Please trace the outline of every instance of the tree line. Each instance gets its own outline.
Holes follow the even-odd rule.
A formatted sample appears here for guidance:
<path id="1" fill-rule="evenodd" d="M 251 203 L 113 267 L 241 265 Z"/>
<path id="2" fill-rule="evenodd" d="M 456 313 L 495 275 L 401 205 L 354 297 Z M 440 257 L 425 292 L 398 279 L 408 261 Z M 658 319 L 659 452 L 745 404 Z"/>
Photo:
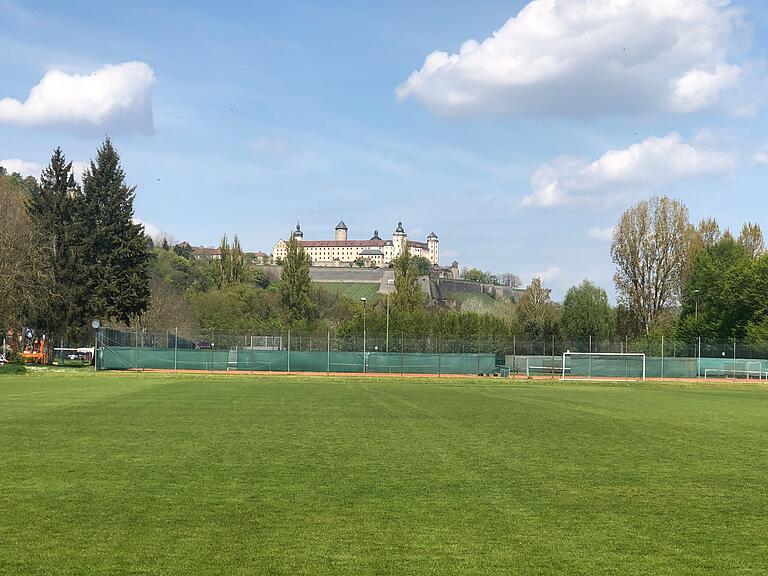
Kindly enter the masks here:
<path id="1" fill-rule="evenodd" d="M 102 143 L 79 182 L 63 152 L 57 148 L 38 180 L 0 172 L 0 327 L 17 330 L 30 325 L 56 339 L 87 342 L 92 318 L 109 325 L 165 330 L 267 334 L 290 329 L 307 334 L 335 333 L 346 337 L 362 333 L 363 304 L 310 281 L 310 259 L 298 241 L 290 241 L 280 278 L 271 277 L 244 252 L 237 237 L 222 236 L 217 260 L 196 259 L 187 244 L 154 243 L 133 220 L 135 189 L 127 185 L 119 155 L 109 138 Z M 368 329 L 373 336 L 386 329 L 388 309 L 390 330 L 408 338 L 507 342 L 513 338 L 544 342 L 554 339 L 611 340 L 642 338 L 660 334 L 690 340 L 696 337 L 745 339 L 768 344 L 768 258 L 759 224 L 746 223 L 736 238 L 711 218 L 692 225 L 684 204 L 668 198 L 650 198 L 626 210 L 616 226 L 610 252 L 616 267 L 617 306 L 611 306 L 606 291 L 587 279 L 568 290 L 562 303 L 554 302 L 542 280 L 534 277 L 517 299 L 505 298 L 489 302 L 471 298 L 453 309 L 429 304 L 417 280 L 425 271 L 425 259 L 404 252 L 391 263 L 396 275 L 393 295 L 377 295 L 366 302 Z M 462 274 L 467 280 L 519 287 L 521 279 L 512 273 L 497 276 L 471 268 Z"/>

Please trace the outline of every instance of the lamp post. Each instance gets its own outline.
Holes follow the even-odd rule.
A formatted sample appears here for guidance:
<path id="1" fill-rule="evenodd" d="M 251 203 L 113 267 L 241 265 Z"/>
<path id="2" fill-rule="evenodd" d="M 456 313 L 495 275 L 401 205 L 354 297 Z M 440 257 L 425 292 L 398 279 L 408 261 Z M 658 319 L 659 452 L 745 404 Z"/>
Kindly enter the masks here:
<path id="1" fill-rule="evenodd" d="M 361 301 L 363 305 L 363 373 L 367 372 L 366 371 L 366 307 L 367 297 L 361 297 Z"/>
<path id="2" fill-rule="evenodd" d="M 388 354 L 389 344 L 389 330 L 390 308 L 390 296 L 391 295 L 387 294 L 386 305 L 387 309 L 386 310 L 386 351 Z"/>
<path id="3" fill-rule="evenodd" d="M 697 341 L 697 378 L 699 378 L 701 374 L 701 339 L 700 330 L 698 322 L 698 312 L 699 296 L 700 290 L 695 288 L 694 292 L 695 298 L 695 320 L 696 328 L 699 333 Z"/>
<path id="4" fill-rule="evenodd" d="M 697 330 L 698 328 L 698 308 L 699 304 L 698 297 L 700 290 L 695 288 L 694 292 L 695 296 L 695 319 L 697 326 Z"/>

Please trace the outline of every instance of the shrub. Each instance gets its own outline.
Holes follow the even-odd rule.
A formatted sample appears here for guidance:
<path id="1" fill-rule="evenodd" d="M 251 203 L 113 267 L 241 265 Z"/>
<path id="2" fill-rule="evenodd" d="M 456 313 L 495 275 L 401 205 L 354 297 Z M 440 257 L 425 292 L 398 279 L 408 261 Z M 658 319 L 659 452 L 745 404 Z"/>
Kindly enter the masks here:
<path id="1" fill-rule="evenodd" d="M 21 364 L 7 364 L 3 365 L 0 365 L 0 375 L 17 374 L 24 374 L 28 371 L 25 366 Z"/>

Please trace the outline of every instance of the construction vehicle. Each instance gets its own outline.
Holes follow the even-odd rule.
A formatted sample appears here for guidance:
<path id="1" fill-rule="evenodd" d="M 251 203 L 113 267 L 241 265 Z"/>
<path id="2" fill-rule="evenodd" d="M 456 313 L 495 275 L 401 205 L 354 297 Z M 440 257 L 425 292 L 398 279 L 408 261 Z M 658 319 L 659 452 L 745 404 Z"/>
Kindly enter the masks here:
<path id="1" fill-rule="evenodd" d="M 46 351 L 46 335 L 35 336 L 34 331 L 29 328 L 25 328 L 22 347 L 20 356 L 24 364 L 35 364 L 48 365 L 48 355 Z"/>

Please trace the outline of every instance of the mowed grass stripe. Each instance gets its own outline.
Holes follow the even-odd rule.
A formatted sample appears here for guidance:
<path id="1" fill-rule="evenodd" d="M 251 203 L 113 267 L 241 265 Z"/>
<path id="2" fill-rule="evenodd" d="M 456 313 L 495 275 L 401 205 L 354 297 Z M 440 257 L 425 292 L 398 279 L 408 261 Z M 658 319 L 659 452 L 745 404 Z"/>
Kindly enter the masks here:
<path id="1" fill-rule="evenodd" d="M 663 386 L 593 386 L 434 380 L 202 376 L 77 373 L 0 379 L 0 509 L 7 511 L 0 523 L 0 573 L 6 574 L 422 574 L 761 574 L 768 568 L 766 544 L 768 391 L 708 387 L 685 389 Z"/>

